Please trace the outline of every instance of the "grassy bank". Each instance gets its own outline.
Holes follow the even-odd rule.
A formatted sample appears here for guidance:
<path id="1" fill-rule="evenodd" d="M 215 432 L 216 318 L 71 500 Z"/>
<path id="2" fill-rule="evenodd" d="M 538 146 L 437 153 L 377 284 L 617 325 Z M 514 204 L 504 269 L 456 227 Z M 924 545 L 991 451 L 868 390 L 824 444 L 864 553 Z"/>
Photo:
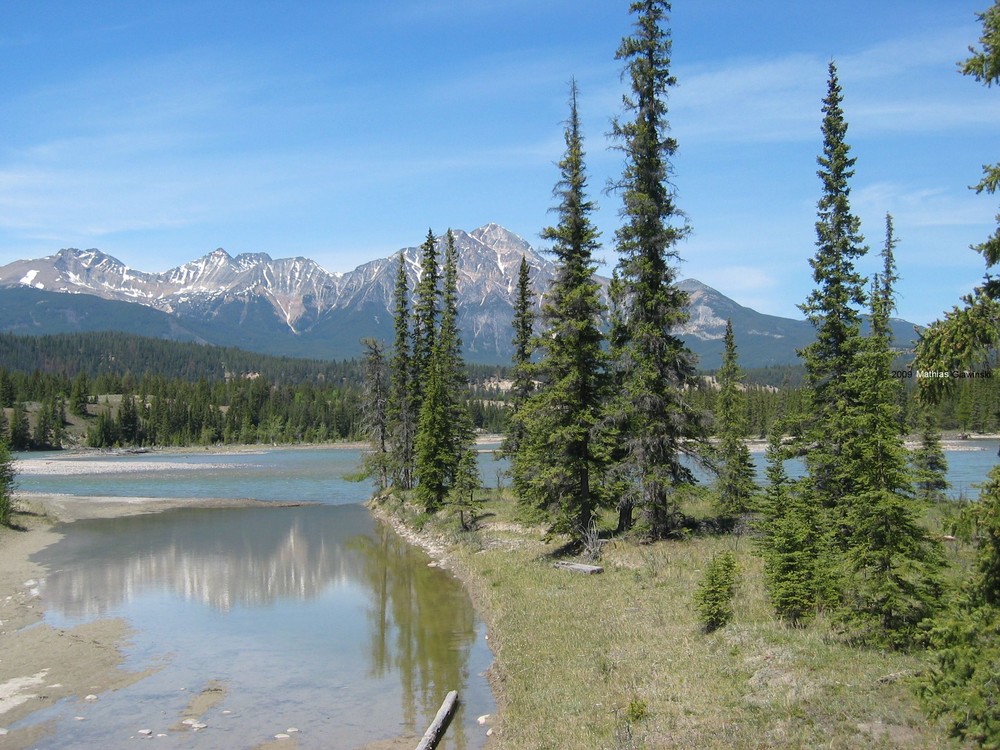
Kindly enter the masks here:
<path id="1" fill-rule="evenodd" d="M 436 543 L 466 582 L 490 626 L 495 659 L 493 678 L 501 713 L 495 734 L 495 748 L 525 750 L 559 749 L 880 747 L 937 748 L 958 746 L 924 717 L 911 689 L 913 675 L 925 667 L 927 656 L 879 652 L 850 646 L 823 618 L 800 630 L 775 621 L 764 592 L 761 563 L 747 537 L 695 535 L 685 540 L 644 545 L 629 541 L 608 541 L 602 552 L 603 575 L 583 575 L 553 568 L 561 540 L 543 541 L 542 530 L 518 524 L 515 506 L 505 499 L 490 501 L 475 531 L 461 531 L 454 522 L 414 515 L 391 503 L 382 509 L 397 514 Z M 691 599 L 702 571 L 715 554 L 734 549 L 741 569 L 733 623 L 709 635 L 701 631 Z"/>

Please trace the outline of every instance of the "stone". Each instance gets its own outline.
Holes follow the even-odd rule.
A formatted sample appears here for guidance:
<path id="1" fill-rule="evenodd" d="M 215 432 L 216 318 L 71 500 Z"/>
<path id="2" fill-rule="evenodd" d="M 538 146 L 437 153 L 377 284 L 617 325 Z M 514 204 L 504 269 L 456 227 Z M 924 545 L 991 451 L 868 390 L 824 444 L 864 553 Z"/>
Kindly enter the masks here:
<path id="1" fill-rule="evenodd" d="M 149 729 L 142 729 L 138 731 L 138 734 L 145 737 L 148 737 L 153 735 L 153 730 Z"/>
<path id="2" fill-rule="evenodd" d="M 286 739 L 290 739 L 290 735 L 285 733 L 279 733 L 275 735 L 274 734 L 274 738 L 279 740 Z"/>
<path id="3" fill-rule="evenodd" d="M 89 694 L 85 696 L 84 700 L 89 702 L 93 702 L 98 700 L 98 696 L 94 694 Z"/>
<path id="4" fill-rule="evenodd" d="M 477 723 L 480 725 L 484 725 L 488 722 L 490 718 L 490 714 L 485 714 L 477 718 Z"/>

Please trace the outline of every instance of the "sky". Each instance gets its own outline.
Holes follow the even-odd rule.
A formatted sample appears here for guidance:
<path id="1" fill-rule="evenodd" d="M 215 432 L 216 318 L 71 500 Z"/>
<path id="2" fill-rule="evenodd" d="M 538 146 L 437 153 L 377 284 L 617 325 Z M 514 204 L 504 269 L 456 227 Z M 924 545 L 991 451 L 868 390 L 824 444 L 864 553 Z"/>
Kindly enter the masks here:
<path id="1" fill-rule="evenodd" d="M 626 0 L 435 0 L 223 1 L 35 0 L 4 3 L 0 46 L 0 264 L 52 254 L 64 247 L 97 248 L 140 270 L 161 272 L 222 247 L 232 254 L 263 251 L 276 258 L 304 256 L 338 272 L 420 243 L 427 233 L 499 223 L 541 249 L 540 231 L 552 222 L 570 79 L 577 80 L 594 222 L 602 233 L 601 272 L 610 276 L 621 198 L 606 186 L 621 173 L 622 157 L 607 136 L 627 88 L 614 52 L 633 24 Z M 837 63 L 852 156 L 857 160 L 850 199 L 872 253 L 858 265 L 865 274 L 878 270 L 886 212 L 894 216 L 900 274 L 898 316 L 923 325 L 939 317 L 983 279 L 984 260 L 969 248 L 992 233 L 1000 197 L 974 193 L 984 164 L 1000 160 L 1000 93 L 956 72 L 982 31 L 976 17 L 991 0 L 754 0 L 675 0 L 669 22 L 673 41 L 668 119 L 679 146 L 671 178 L 692 233 L 679 247 L 681 278 L 694 278 L 761 312 L 796 318 L 812 284 L 821 122 L 829 61 Z"/>

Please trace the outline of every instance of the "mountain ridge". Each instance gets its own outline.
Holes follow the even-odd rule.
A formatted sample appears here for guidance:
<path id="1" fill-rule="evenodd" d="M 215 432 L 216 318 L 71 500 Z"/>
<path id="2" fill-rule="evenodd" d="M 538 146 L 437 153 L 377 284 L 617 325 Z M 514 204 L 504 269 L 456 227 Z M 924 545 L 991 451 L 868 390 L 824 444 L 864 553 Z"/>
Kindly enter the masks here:
<path id="1" fill-rule="evenodd" d="M 269 354 L 343 359 L 361 354 L 361 337 L 392 339 L 391 301 L 397 275 L 396 257 L 402 254 L 411 293 L 419 277 L 420 246 L 410 246 L 342 273 L 332 273 L 307 257 L 273 258 L 267 253 L 242 253 L 234 256 L 221 248 L 161 273 L 136 270 L 98 249 L 64 249 L 43 258 L 15 261 L 0 268 L 0 329 L 21 334 L 92 330 L 88 325 L 129 325 L 127 310 L 107 310 L 98 302 L 73 298 L 94 297 L 102 302 L 143 306 L 146 311 L 127 332 L 142 334 L 148 328 L 158 337 L 238 346 Z M 556 273 L 556 265 L 522 238 L 493 222 L 471 231 L 453 230 L 458 254 L 460 329 L 469 361 L 503 364 L 510 361 L 512 304 L 521 257 L 528 261 L 538 306 Z M 688 321 L 677 330 L 700 359 L 702 369 L 718 368 L 726 319 L 732 317 L 742 364 L 747 368 L 796 363 L 796 351 L 811 342 L 814 332 L 809 322 L 763 314 L 742 305 L 693 278 L 679 282 L 690 298 Z M 913 324 L 896 320 L 896 341 L 906 349 L 913 336 Z M 606 304 L 609 279 L 596 275 Z M 444 236 L 436 238 L 443 253 Z"/>

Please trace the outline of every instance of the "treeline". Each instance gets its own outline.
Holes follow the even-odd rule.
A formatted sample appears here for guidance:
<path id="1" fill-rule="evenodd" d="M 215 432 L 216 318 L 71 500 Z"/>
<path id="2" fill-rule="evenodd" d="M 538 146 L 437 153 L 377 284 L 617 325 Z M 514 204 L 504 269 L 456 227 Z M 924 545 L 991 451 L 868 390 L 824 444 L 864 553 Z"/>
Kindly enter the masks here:
<path id="1" fill-rule="evenodd" d="M 92 380 L 106 376 L 139 377 L 144 373 L 154 373 L 169 379 L 218 381 L 256 373 L 275 385 L 315 383 L 360 385 L 361 366 L 356 360 L 328 361 L 269 356 L 232 348 L 158 339 L 111 331 L 36 336 L 20 336 L 0 332 L 0 366 L 9 371 L 63 376 L 71 379 L 82 373 Z M 103 392 L 120 392 L 106 388 Z"/>

